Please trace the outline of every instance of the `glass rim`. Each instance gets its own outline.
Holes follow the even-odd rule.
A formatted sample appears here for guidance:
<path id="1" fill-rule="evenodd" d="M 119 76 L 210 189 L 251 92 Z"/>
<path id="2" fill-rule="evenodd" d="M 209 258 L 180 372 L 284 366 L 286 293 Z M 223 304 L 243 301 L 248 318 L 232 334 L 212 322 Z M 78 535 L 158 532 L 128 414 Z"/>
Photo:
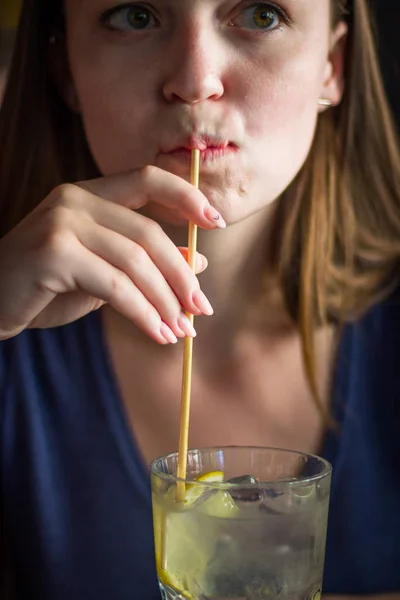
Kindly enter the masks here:
<path id="1" fill-rule="evenodd" d="M 181 483 L 190 484 L 191 486 L 222 490 L 235 490 L 239 489 L 243 490 L 256 488 L 263 489 L 272 486 L 279 486 L 283 485 L 293 487 L 308 485 L 322 480 L 331 475 L 332 471 L 332 466 L 330 462 L 316 454 L 276 447 L 228 445 L 229 446 L 214 446 L 189 449 L 187 455 L 195 453 L 209 453 L 218 451 L 233 450 L 260 450 L 277 452 L 281 454 L 297 456 L 318 461 L 322 466 L 321 472 L 317 474 L 294 479 L 289 477 L 269 480 L 255 483 L 206 482 L 193 479 L 184 479 L 161 470 L 157 466 L 161 461 L 170 459 L 174 457 L 178 457 L 179 452 L 177 451 L 159 457 L 152 461 L 150 465 L 150 471 L 152 475 L 172 484 Z"/>

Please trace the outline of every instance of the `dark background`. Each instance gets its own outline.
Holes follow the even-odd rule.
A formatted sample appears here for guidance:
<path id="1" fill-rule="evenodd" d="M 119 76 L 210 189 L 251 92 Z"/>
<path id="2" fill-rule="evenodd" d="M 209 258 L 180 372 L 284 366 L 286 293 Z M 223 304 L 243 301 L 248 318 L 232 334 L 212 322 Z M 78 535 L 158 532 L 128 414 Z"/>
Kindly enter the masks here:
<path id="1" fill-rule="evenodd" d="M 378 44 L 386 87 L 393 110 L 400 129 L 400 0 L 371 0 L 371 5 L 375 16 L 376 28 L 378 36 Z"/>

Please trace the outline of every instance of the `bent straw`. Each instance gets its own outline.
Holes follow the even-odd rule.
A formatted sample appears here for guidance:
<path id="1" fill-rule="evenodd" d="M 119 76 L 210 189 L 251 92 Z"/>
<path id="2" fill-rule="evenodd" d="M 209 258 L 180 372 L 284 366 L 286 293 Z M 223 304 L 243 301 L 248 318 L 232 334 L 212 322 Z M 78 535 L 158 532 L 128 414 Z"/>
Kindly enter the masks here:
<path id="1" fill-rule="evenodd" d="M 183 480 L 186 479 L 189 426 L 191 386 L 193 345 L 193 338 L 187 336 L 184 340 L 184 351 L 182 381 L 180 424 L 177 477 Z M 195 263 L 197 244 L 197 227 L 194 223 L 189 223 L 188 258 L 188 262 L 194 273 L 195 270 Z M 191 155 L 191 172 L 190 176 L 192 185 L 199 188 L 199 176 L 200 154 L 200 150 L 192 150 Z M 176 498 L 177 502 L 183 502 L 185 495 L 185 483 L 182 481 L 177 482 L 177 493 Z M 194 321 L 194 317 L 191 313 L 186 313 L 192 325 Z"/>

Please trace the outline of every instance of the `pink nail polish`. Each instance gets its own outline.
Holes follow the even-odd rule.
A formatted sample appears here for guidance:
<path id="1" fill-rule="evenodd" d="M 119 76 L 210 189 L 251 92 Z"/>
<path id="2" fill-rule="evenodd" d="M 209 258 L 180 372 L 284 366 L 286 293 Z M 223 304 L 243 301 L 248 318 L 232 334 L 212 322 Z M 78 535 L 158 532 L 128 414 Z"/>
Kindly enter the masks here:
<path id="1" fill-rule="evenodd" d="M 175 344 L 177 343 L 178 339 L 171 329 L 164 323 L 162 323 L 160 328 L 160 332 L 162 336 L 168 343 Z"/>
<path id="2" fill-rule="evenodd" d="M 218 211 L 215 210 L 211 205 L 207 205 L 204 209 L 204 214 L 205 216 L 215 227 L 223 229 L 226 228 L 226 223 Z"/>
<path id="3" fill-rule="evenodd" d="M 178 326 L 183 332 L 187 337 L 196 337 L 197 334 L 195 329 L 188 318 L 185 314 L 181 314 L 178 319 L 177 322 L 178 322 Z"/>
<path id="4" fill-rule="evenodd" d="M 205 315 L 210 316 L 214 314 L 214 311 L 209 301 L 205 295 L 200 289 L 193 294 L 192 298 L 193 302 L 198 309 Z"/>

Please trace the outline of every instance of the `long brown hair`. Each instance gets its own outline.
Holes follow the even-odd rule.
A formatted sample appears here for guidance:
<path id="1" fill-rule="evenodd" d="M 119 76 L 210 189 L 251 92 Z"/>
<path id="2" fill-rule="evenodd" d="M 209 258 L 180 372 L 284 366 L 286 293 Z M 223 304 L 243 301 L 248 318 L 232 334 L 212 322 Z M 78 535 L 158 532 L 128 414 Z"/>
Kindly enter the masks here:
<path id="1" fill-rule="evenodd" d="M 278 224 L 273 242 L 272 266 L 280 281 L 289 312 L 300 331 L 306 373 L 315 398 L 320 399 L 316 383 L 313 335 L 316 327 L 329 321 L 344 322 L 358 317 L 381 298 L 388 294 L 397 281 L 396 272 L 400 250 L 400 163 L 394 125 L 385 95 L 379 69 L 369 11 L 365 0 L 332 0 L 334 20 L 347 19 L 349 28 L 345 70 L 346 86 L 341 105 L 321 115 L 311 151 L 304 167 L 280 200 L 278 211 Z M 98 172 L 89 153 L 80 119 L 66 107 L 58 92 L 49 67 L 49 38 L 55 27 L 62 27 L 61 0 L 25 0 L 9 80 L 0 114 L 0 236 L 4 234 L 40 202 L 58 184 L 97 176 Z"/>

